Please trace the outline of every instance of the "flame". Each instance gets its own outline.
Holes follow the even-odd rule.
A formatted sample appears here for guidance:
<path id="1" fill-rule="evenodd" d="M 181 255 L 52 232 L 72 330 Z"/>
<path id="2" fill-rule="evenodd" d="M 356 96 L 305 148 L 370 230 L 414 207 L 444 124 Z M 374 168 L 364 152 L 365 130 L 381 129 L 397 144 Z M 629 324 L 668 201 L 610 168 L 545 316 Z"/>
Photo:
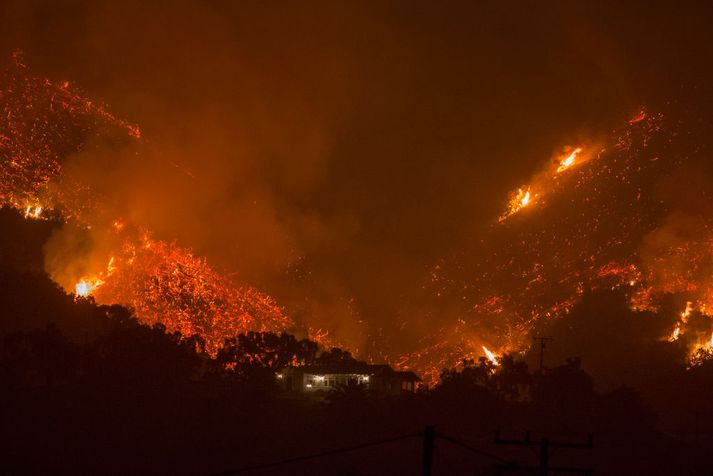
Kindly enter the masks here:
<path id="1" fill-rule="evenodd" d="M 647 149 L 654 138 L 664 140 L 676 137 L 677 130 L 665 131 L 663 115 L 643 111 L 615 134 L 598 155 L 582 160 L 583 147 L 568 150 L 556 165 L 558 173 L 576 166 L 580 170 L 555 177 L 551 162 L 528 184 L 512 193 L 500 223 L 523 209 L 536 206 L 542 211 L 561 194 L 577 209 L 565 209 L 559 218 L 542 213 L 543 223 L 532 221 L 485 238 L 484 255 L 477 274 L 463 282 L 445 273 L 432 283 L 440 295 L 454 294 L 462 300 L 465 318 L 425 336 L 417 351 L 399 360 L 399 365 L 434 375 L 468 356 L 473 360 L 479 352 L 479 342 L 467 339 L 471 330 L 482 331 L 486 315 L 498 319 L 487 339 L 504 348 L 522 347 L 525 336 L 537 320 L 565 316 L 586 289 L 627 286 L 631 294 L 631 308 L 655 310 L 657 296 L 663 293 L 687 293 L 702 313 L 706 302 L 713 303 L 713 286 L 688 270 L 700 270 L 701 250 L 705 244 L 708 257 L 713 239 L 713 222 L 709 222 L 697 241 L 661 251 L 662 259 L 687 265 L 654 267 L 641 262 L 628 246 L 658 226 L 656 210 L 645 191 L 652 178 L 679 164 L 678 159 L 654 156 L 656 149 Z M 214 351 L 225 338 L 249 330 L 284 330 L 292 324 L 272 299 L 250 287 L 236 285 L 187 249 L 170 243 L 128 235 L 137 233 L 132 223 L 117 219 L 109 229 L 120 244 L 113 250 L 105 271 L 87 275 L 74 286 L 76 296 L 93 296 L 101 303 L 118 303 L 134 308 L 141 322 L 165 324 L 168 330 L 204 336 Z M 85 226 L 97 216 L 101 203 L 88 185 L 73 179 L 61 165 L 65 152 L 79 149 L 83 138 L 101 130 L 118 130 L 137 140 L 141 134 L 137 126 L 122 120 L 70 89 L 70 82 L 54 82 L 30 76 L 18 57 L 15 64 L 0 81 L 0 204 L 12 206 L 29 218 L 40 218 L 45 210 L 61 210 L 61 218 Z M 677 340 L 683 335 L 694 305 L 688 303 L 669 339 Z M 619 217 L 617 229 L 608 234 L 601 223 Z M 496 355 L 481 346 L 488 359 L 497 366 Z M 623 194 L 614 201 L 610 192 L 615 185 Z M 713 350 L 713 339 L 697 348 Z M 331 334 L 316 332 L 320 340 L 332 339 Z M 605 236 L 604 241 L 590 237 L 592 232 Z M 654 211 L 648 215 L 629 211 Z"/>
<path id="2" fill-rule="evenodd" d="M 488 349 L 488 348 L 483 345 L 482 348 L 487 358 L 493 365 L 498 366 L 499 364 L 495 354 Z"/>
<path id="3" fill-rule="evenodd" d="M 693 309 L 691 301 L 687 301 L 685 309 L 681 313 L 681 322 L 685 324 L 686 323 L 688 322 L 688 319 Z"/>
<path id="4" fill-rule="evenodd" d="M 530 200 L 530 191 L 528 190 L 520 200 L 519 204 L 520 208 L 527 206 Z"/>
<path id="5" fill-rule="evenodd" d="M 501 223 L 511 216 L 517 213 L 522 209 L 526 207 L 532 203 L 533 197 L 529 188 L 525 189 L 519 188 L 518 191 L 511 199 L 508 206 L 508 210 L 497 220 Z"/>
<path id="6" fill-rule="evenodd" d="M 712 358 L 713 356 L 713 333 L 710 338 L 704 342 L 700 342 L 694 346 L 689 354 L 688 363 L 688 368 L 702 364 L 703 362 Z"/>
<path id="7" fill-rule="evenodd" d="M 631 119 L 630 118 L 629 123 L 630 125 L 638 123 L 642 121 L 647 118 L 647 113 L 645 109 L 641 109 L 639 113 Z"/>
<path id="8" fill-rule="evenodd" d="M 580 146 L 571 152 L 568 156 L 561 161 L 559 166 L 557 170 L 557 174 L 566 170 L 575 163 L 575 159 L 583 150 Z"/>
<path id="9" fill-rule="evenodd" d="M 178 331 L 185 336 L 198 335 L 204 339 L 207 351 L 214 355 L 227 339 L 252 330 L 278 332 L 283 331 L 290 326 L 290 321 L 272 299 L 251 287 L 234 285 L 230 278 L 216 271 L 202 258 L 195 256 L 189 249 L 151 238 L 148 232 L 142 231 L 137 234 L 126 236 L 122 251 L 110 257 L 105 273 L 97 274 L 105 282 L 94 296 L 97 302 L 106 304 L 117 303 L 133 308 L 140 322 L 151 324 L 161 323 L 170 332 Z"/>
<path id="10" fill-rule="evenodd" d="M 684 327 L 688 322 L 690 315 L 693 310 L 693 304 L 691 301 L 687 301 L 685 309 L 680 313 L 680 319 L 676 326 L 674 330 L 668 339 L 669 342 L 673 342 L 677 340 L 684 332 Z"/>
<path id="11" fill-rule="evenodd" d="M 43 210 L 43 206 L 27 206 L 25 210 L 24 217 L 26 218 L 39 219 Z"/>
<path id="12" fill-rule="evenodd" d="M 79 297 L 87 297 L 89 296 L 102 285 L 104 284 L 104 280 L 97 278 L 82 278 L 75 286 L 75 295 Z"/>
<path id="13" fill-rule="evenodd" d="M 681 332 L 681 328 L 680 324 L 677 324 L 674 330 L 671 335 L 668 339 L 669 342 L 673 342 L 677 340 L 680 336 Z"/>

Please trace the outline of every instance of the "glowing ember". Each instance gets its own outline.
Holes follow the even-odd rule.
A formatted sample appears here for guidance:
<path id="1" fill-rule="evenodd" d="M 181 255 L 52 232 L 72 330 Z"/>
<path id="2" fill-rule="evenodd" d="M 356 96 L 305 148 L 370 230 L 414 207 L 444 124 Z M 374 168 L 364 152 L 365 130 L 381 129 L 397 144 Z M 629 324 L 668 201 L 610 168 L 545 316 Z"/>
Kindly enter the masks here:
<path id="1" fill-rule="evenodd" d="M 689 359 L 688 363 L 689 367 L 697 366 L 701 364 L 705 361 L 713 358 L 713 333 L 710 338 L 703 342 L 698 343 L 694 346 L 689 355 Z"/>
<path id="2" fill-rule="evenodd" d="M 434 381 L 442 369 L 479 356 L 481 339 L 504 349 L 522 348 L 531 340 L 524 338 L 538 320 L 564 317 L 588 289 L 625 289 L 633 309 L 656 310 L 662 296 L 675 293 L 689 300 L 670 336 L 658 336 L 672 341 L 684 339 L 698 356 L 713 352 L 713 342 L 695 343 L 698 333 L 690 328 L 693 310 L 704 314 L 713 302 L 710 258 L 713 247 L 713 216 L 704 216 L 692 230 L 663 229 L 672 208 L 655 191 L 657 185 L 693 153 L 679 144 L 684 136 L 675 121 L 665 122 L 663 115 L 642 111 L 592 154 L 593 146 L 576 147 L 555 163 L 546 161 L 540 173 L 510 196 L 505 212 L 497 220 L 502 223 L 525 208 L 534 209 L 503 226 L 490 226 L 481 236 L 477 263 L 462 254 L 440 264 L 425 287 L 438 301 L 434 308 L 441 309 L 447 298 L 454 303 L 457 318 L 432 331 L 419 342 L 417 351 L 394 357 L 398 368 L 419 370 L 426 380 Z M 81 150 L 84 144 L 108 131 L 132 142 L 140 137 L 139 129 L 71 90 L 68 83 L 57 83 L 30 76 L 19 55 L 0 78 L 0 204 L 13 207 L 30 219 L 50 214 L 79 226 L 93 229 L 114 241 L 105 247 L 107 269 L 93 269 L 75 285 L 76 296 L 92 296 L 100 303 L 119 303 L 133 308 L 141 322 L 164 324 L 169 330 L 202 337 L 213 354 L 228 337 L 251 330 L 286 330 L 293 324 L 271 298 L 250 287 L 238 284 L 183 246 L 152 239 L 150 233 L 121 218 L 104 216 L 103 203 L 89 185 L 69 175 L 61 166 L 64 158 Z M 338 342 L 333 335 L 319 329 L 312 333 L 324 342 Z M 488 360 L 497 365 L 497 356 L 482 346 Z"/>
<path id="3" fill-rule="evenodd" d="M 124 305 L 132 308 L 141 322 L 162 323 L 170 332 L 179 331 L 185 336 L 197 335 L 204 339 L 208 351 L 214 354 L 226 339 L 248 331 L 283 331 L 291 324 L 272 300 L 249 286 L 237 286 L 227 277 L 215 271 L 202 259 L 194 256 L 187 248 L 151 239 L 148 230 L 139 231 L 121 218 L 109 221 L 97 220 L 106 211 L 100 209 L 102 203 L 90 186 L 69 175 L 62 169 L 61 162 L 68 155 L 80 151 L 87 140 L 107 134 L 128 136 L 127 141 L 138 140 L 141 136 L 139 127 L 113 115 L 103 106 L 83 97 L 66 82 L 57 83 L 30 75 L 19 53 L 15 53 L 12 63 L 0 76 L 0 206 L 12 206 L 29 218 L 39 218 L 46 208 L 58 210 L 55 216 L 86 229 L 91 228 L 100 233 L 103 226 L 118 244 L 111 249 L 106 269 L 82 277 L 73 287 L 77 297 L 93 296 L 99 303 Z"/>
<path id="4" fill-rule="evenodd" d="M 109 262 L 104 284 L 95 295 L 98 302 L 121 304 L 133 308 L 141 322 L 163 324 L 170 332 L 177 331 L 186 336 L 198 335 L 205 340 L 206 350 L 214 355 L 225 340 L 250 330 L 280 332 L 289 326 L 289 321 L 272 299 L 247 286 L 237 287 L 229 279 L 211 268 L 204 259 L 196 257 L 188 250 L 176 245 L 150 239 L 144 234 L 140 239 L 127 239 L 121 253 L 112 257 Z"/>

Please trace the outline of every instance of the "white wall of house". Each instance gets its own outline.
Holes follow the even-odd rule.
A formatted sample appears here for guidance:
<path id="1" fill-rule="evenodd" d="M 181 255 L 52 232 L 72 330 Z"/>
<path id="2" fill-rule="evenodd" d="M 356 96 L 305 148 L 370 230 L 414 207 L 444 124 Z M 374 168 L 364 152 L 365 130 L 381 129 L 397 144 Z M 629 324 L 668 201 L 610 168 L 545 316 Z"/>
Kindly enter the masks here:
<path id="1" fill-rule="evenodd" d="M 320 390 L 326 391 L 339 385 L 347 385 L 351 381 L 355 381 L 359 384 L 364 384 L 369 390 L 372 379 L 370 375 L 362 374 L 311 374 L 305 373 L 303 376 L 303 390 L 307 392 L 312 392 Z"/>

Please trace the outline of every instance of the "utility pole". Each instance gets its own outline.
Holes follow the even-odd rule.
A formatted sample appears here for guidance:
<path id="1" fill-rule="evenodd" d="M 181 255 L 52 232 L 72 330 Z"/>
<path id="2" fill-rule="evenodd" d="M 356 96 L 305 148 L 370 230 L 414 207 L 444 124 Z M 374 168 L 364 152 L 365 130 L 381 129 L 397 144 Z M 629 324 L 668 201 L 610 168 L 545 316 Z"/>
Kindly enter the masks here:
<path id="1" fill-rule="evenodd" d="M 544 369 L 544 350 L 546 346 L 546 341 L 551 341 L 554 339 L 550 337 L 533 337 L 533 340 L 539 341 L 540 345 L 539 368 L 539 372 L 542 376 Z"/>
<path id="2" fill-rule="evenodd" d="M 538 476 L 548 476 L 551 472 L 556 473 L 574 473 L 590 476 L 594 471 L 588 468 L 568 467 L 551 467 L 549 464 L 550 452 L 550 448 L 584 448 L 591 449 L 593 446 L 593 439 L 591 434 L 588 435 L 588 439 L 586 443 L 554 442 L 545 437 L 538 441 L 530 439 L 530 433 L 526 432 L 525 438 L 521 440 L 508 440 L 500 438 L 500 430 L 495 433 L 495 444 L 529 446 L 539 446 L 540 450 L 539 455 L 539 464 L 535 466 L 502 467 L 498 468 L 498 475 L 504 470 L 537 472 Z"/>
<path id="3" fill-rule="evenodd" d="M 432 468 L 432 459 L 434 444 L 435 433 L 435 429 L 433 425 L 429 425 L 425 427 L 423 435 L 424 438 L 423 443 L 422 472 L 422 476 L 431 476 Z"/>

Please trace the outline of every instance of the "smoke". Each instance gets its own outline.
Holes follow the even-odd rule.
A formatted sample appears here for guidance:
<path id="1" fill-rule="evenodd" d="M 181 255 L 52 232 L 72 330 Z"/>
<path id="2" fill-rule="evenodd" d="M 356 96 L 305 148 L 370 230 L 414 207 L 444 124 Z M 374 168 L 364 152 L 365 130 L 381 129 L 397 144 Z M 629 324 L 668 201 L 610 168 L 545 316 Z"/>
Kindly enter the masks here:
<path id="1" fill-rule="evenodd" d="M 704 11 L 691 11 L 672 25 L 665 7 L 641 10 L 632 5 L 573 6 L 569 4 L 484 6 L 465 1 L 442 8 L 426 3 L 341 4 L 317 1 L 299 5 L 211 1 L 134 2 L 44 1 L 6 1 L 2 7 L 0 46 L 8 51 L 21 47 L 32 70 L 55 80 L 68 80 L 143 130 L 141 142 L 94 139 L 79 152 L 64 158 L 63 171 L 74 181 L 90 184 L 102 206 L 101 214 L 91 214 L 90 230 L 80 231 L 68 226 L 55 233 L 47 247 L 47 269 L 64 285 L 99 264 L 106 266 L 105 231 L 117 217 L 154 232 L 156 237 L 188 247 L 222 271 L 269 292 L 308 327 L 325 328 L 354 347 L 363 347 L 364 335 L 384 335 L 394 348 L 406 349 L 462 317 L 463 289 L 435 301 L 424 297 L 424 283 L 441 257 L 466 256 L 463 274 L 473 274 L 480 262 L 493 259 L 481 245 L 508 192 L 536 173 L 552 153 L 582 137 L 601 137 L 645 103 L 662 103 L 681 89 L 680 81 L 710 77 Z M 490 336 L 513 334 L 508 323 L 492 319 L 474 322 Z"/>

